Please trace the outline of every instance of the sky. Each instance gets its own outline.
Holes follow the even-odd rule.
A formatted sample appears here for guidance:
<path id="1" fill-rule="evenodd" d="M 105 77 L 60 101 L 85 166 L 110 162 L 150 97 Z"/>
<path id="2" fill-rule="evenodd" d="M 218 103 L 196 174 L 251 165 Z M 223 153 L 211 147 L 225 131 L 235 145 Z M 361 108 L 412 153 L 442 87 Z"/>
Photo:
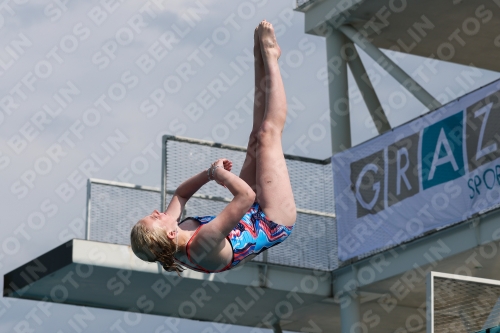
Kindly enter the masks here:
<path id="1" fill-rule="evenodd" d="M 72 238 L 84 238 L 84 229 L 73 227 L 85 218 L 86 179 L 90 177 L 158 187 L 161 179 L 161 135 L 168 134 L 245 146 L 250 132 L 253 78 L 252 55 L 254 28 L 263 18 L 273 23 L 282 52 L 280 62 L 288 103 L 297 107 L 289 115 L 283 136 L 283 148 L 286 153 L 324 159 L 331 155 L 330 130 L 325 118 L 328 113 L 328 87 L 325 77 L 326 55 L 324 38 L 305 34 L 303 13 L 293 11 L 295 1 L 252 0 L 240 2 L 213 0 L 190 0 L 168 3 L 163 0 L 136 2 L 112 0 L 70 2 L 66 1 L 6 0 L 0 6 L 0 192 L 2 212 L 0 222 L 0 271 L 2 275 Z M 0 332 L 76 332 L 71 322 L 75 315 L 89 310 L 94 318 L 82 332 L 104 331 L 109 332 L 118 321 L 126 322 L 123 312 L 0 298 Z M 464 86 L 462 76 L 469 67 L 438 61 L 431 71 L 423 57 L 384 51 L 402 68 L 443 103 L 500 78 L 499 73 L 474 69 L 477 75 Z M 392 127 L 402 124 L 429 111 L 364 54 L 360 52 Z M 351 74 L 349 75 L 352 141 L 355 146 L 377 135 Z M 134 325 L 123 327 L 123 331 L 202 332 L 207 323 L 143 315 Z M 249 328 L 233 326 L 227 332 L 250 332 Z M 119 138 L 117 146 L 109 145 L 109 137 Z M 137 157 L 141 157 L 142 166 L 136 165 Z"/>

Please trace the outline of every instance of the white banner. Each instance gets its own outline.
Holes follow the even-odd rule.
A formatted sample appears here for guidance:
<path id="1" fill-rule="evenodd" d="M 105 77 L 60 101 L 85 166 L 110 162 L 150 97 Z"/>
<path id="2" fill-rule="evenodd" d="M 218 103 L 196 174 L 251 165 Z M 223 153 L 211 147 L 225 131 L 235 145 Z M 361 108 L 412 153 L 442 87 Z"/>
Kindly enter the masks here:
<path id="1" fill-rule="evenodd" d="M 339 259 L 346 260 L 385 247 L 399 244 L 431 230 L 465 220 L 474 215 L 491 209 L 500 202 L 500 79 L 459 99 L 376 138 L 333 156 L 332 160 L 338 233 Z"/>

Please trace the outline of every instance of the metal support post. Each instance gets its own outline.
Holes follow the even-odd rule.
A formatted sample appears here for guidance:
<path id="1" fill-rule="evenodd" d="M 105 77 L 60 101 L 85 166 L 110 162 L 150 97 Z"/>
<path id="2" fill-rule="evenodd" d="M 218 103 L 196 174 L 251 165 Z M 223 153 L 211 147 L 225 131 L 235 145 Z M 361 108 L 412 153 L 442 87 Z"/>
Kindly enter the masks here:
<path id="1" fill-rule="evenodd" d="M 346 40 L 345 36 L 339 31 L 334 29 L 330 35 L 326 37 L 326 42 L 328 78 L 331 132 L 332 154 L 340 152 L 351 147 L 351 138 L 350 123 L 349 104 L 347 71 L 347 63 L 342 54 L 342 50 L 345 44 Z"/>
<path id="2" fill-rule="evenodd" d="M 334 293 L 339 296 L 340 302 L 341 328 L 340 333 L 349 333 L 353 331 L 353 327 L 357 327 L 361 322 L 360 315 L 360 299 L 359 292 L 357 289 L 357 269 L 352 265 L 352 270 L 336 276 L 333 282 Z"/>
<path id="3" fill-rule="evenodd" d="M 167 147 L 167 141 L 169 137 L 170 136 L 164 135 L 162 138 L 162 158 L 161 173 L 162 171 L 161 178 L 161 203 L 160 210 L 161 212 L 165 212 L 166 208 L 167 192 L 168 188 L 167 187 L 167 167 L 166 163 L 167 153 L 166 151 Z"/>
<path id="4" fill-rule="evenodd" d="M 438 101 L 412 78 L 388 57 L 372 44 L 360 33 L 351 26 L 344 25 L 339 27 L 339 30 L 343 32 L 348 38 L 362 49 L 403 86 L 416 98 L 425 106 L 431 110 L 442 105 L 439 101 Z"/>
<path id="5" fill-rule="evenodd" d="M 283 333 L 283 331 L 282 330 L 279 322 L 277 322 L 273 324 L 273 333 Z"/>
<path id="6" fill-rule="evenodd" d="M 367 106 L 368 110 L 377 129 L 379 134 L 381 134 L 391 129 L 391 127 L 383 109 L 370 80 L 366 72 L 365 68 L 355 47 L 351 42 L 348 42 L 348 47 L 346 50 L 352 51 L 348 58 L 348 63 L 360 91 Z"/>
<path id="7" fill-rule="evenodd" d="M 91 181 L 92 180 L 88 179 L 87 184 L 87 201 L 86 206 L 87 204 L 86 211 L 86 219 L 85 238 L 83 239 L 90 240 L 90 226 L 91 220 L 90 222 L 91 206 Z"/>

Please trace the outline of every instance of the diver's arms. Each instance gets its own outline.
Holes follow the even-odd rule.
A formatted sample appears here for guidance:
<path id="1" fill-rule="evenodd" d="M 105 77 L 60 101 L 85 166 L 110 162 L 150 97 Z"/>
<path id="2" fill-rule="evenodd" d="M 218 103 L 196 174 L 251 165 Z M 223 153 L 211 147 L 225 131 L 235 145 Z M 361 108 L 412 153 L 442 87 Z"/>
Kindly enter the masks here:
<path id="1" fill-rule="evenodd" d="M 215 219 L 204 227 L 206 233 L 210 232 L 212 239 L 221 240 L 225 238 L 245 214 L 255 201 L 256 194 L 247 183 L 242 179 L 221 167 L 215 169 L 214 175 L 217 182 L 227 187 L 228 190 L 234 195 L 233 199 Z"/>
<path id="2" fill-rule="evenodd" d="M 165 212 L 179 221 L 183 211 L 186 203 L 191 197 L 195 193 L 204 185 L 209 181 L 207 174 L 207 170 L 204 170 L 199 173 L 191 177 L 178 186 Z"/>

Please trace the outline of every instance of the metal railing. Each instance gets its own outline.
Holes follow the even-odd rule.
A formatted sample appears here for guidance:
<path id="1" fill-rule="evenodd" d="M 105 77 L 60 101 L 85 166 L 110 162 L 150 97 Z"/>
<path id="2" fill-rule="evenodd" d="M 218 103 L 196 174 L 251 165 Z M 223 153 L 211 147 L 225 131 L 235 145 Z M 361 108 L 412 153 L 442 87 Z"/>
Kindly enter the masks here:
<path id="1" fill-rule="evenodd" d="M 163 143 L 162 189 L 104 180 L 92 179 L 88 180 L 86 239 L 97 241 L 126 245 L 130 245 L 130 230 L 137 221 L 155 209 L 163 209 L 179 184 L 189 177 L 203 169 L 213 161 L 223 156 L 233 160 L 233 173 L 239 174 L 246 152 L 245 148 L 165 135 Z M 285 242 L 268 250 L 253 260 L 264 263 L 330 271 L 338 268 L 336 221 L 333 200 L 333 178 L 330 159 L 320 160 L 289 155 L 285 156 L 298 209 L 297 222 L 293 233 Z M 230 201 L 227 190 L 213 183 L 209 183 L 197 192 L 187 203 L 185 214 L 192 215 L 217 215 Z"/>
<path id="2" fill-rule="evenodd" d="M 97 241 L 125 245 L 130 245 L 130 231 L 133 225 L 141 218 L 155 209 L 160 209 L 160 204 L 161 196 L 159 188 L 150 187 L 104 180 L 94 179 L 88 179 L 87 188 L 86 240 Z"/>

